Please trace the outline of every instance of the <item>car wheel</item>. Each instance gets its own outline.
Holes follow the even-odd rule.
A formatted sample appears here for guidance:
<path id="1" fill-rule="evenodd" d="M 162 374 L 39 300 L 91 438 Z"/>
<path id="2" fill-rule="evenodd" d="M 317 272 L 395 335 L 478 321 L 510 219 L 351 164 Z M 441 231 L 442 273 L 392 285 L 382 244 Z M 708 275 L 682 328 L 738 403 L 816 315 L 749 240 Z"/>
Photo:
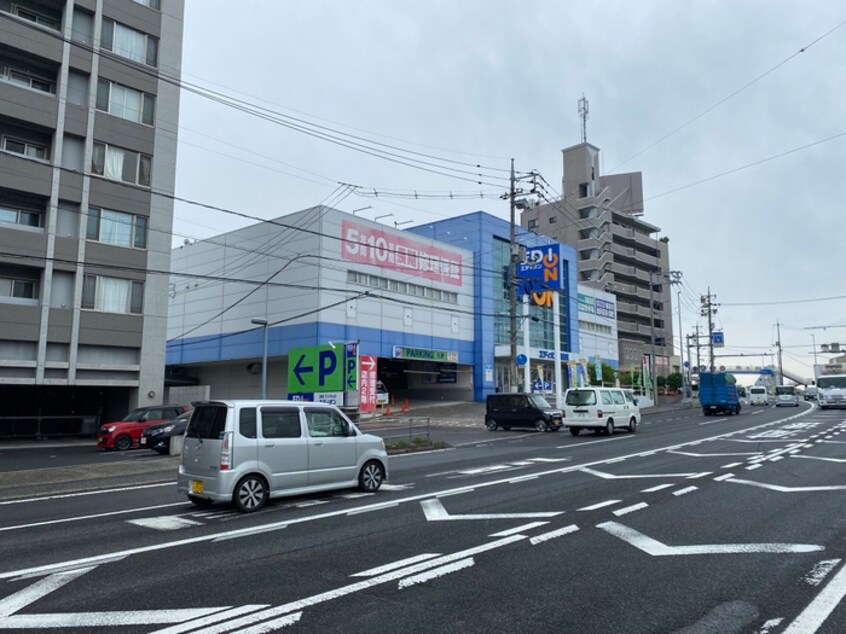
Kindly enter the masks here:
<path id="1" fill-rule="evenodd" d="M 246 513 L 253 512 L 261 508 L 267 500 L 268 494 L 267 484 L 263 478 L 257 475 L 248 475 L 241 479 L 236 486 L 233 495 L 233 503 L 239 511 Z"/>
<path id="2" fill-rule="evenodd" d="M 114 442 L 114 448 L 119 451 L 125 451 L 131 448 L 132 444 L 132 441 L 130 436 L 124 434 L 117 437 Z"/>
<path id="3" fill-rule="evenodd" d="M 570 427 L 569 430 L 572 436 L 578 436 L 581 431 L 581 428 L 577 427 Z"/>
<path id="4" fill-rule="evenodd" d="M 611 436 L 614 432 L 614 425 L 613 420 L 608 420 L 605 427 L 605 435 Z"/>
<path id="5" fill-rule="evenodd" d="M 358 487 L 361 491 L 370 493 L 375 492 L 380 488 L 384 479 L 384 473 L 382 465 L 374 460 L 366 462 L 362 468 L 359 475 L 359 483 Z"/>
<path id="6" fill-rule="evenodd" d="M 547 431 L 548 427 L 547 422 L 543 419 L 537 419 L 534 424 L 534 428 L 539 432 L 543 432 Z"/>
<path id="7" fill-rule="evenodd" d="M 637 423 L 636 417 L 633 416 L 629 421 L 628 430 L 631 433 L 636 433 Z"/>
<path id="8" fill-rule="evenodd" d="M 201 507 L 210 507 L 214 503 L 213 500 L 208 499 L 190 495 L 188 495 L 189 501 L 195 505 Z"/>
<path id="9" fill-rule="evenodd" d="M 495 431 L 498 427 L 498 425 L 495 420 L 492 419 L 485 422 L 486 426 L 489 431 Z"/>

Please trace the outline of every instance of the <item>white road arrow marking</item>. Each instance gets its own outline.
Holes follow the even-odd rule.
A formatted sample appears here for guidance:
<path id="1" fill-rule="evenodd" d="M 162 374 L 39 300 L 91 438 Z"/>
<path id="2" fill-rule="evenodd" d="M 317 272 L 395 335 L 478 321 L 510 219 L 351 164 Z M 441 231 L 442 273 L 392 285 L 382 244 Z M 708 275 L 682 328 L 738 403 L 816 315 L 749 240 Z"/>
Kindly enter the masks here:
<path id="1" fill-rule="evenodd" d="M 719 554 L 785 553 L 804 553 L 824 550 L 823 546 L 807 544 L 771 543 L 690 545 L 686 546 L 669 546 L 622 524 L 615 522 L 606 522 L 596 526 L 621 539 L 652 556 L 665 556 Z"/>
<path id="2" fill-rule="evenodd" d="M 170 531 L 193 526 L 204 525 L 200 522 L 177 516 L 158 516 L 160 517 L 133 519 L 135 520 L 127 520 L 128 523 L 143 527 L 164 531 Z"/>
<path id="3" fill-rule="evenodd" d="M 0 601 L 0 617 L 7 617 L 54 591 L 93 569 L 95 567 L 90 567 L 68 572 L 60 573 L 51 575 L 14 594 Z"/>
<path id="4" fill-rule="evenodd" d="M 474 514 L 450 515 L 443 506 L 439 499 L 421 500 L 421 506 L 428 521 L 469 520 L 521 519 L 530 518 L 550 518 L 562 514 L 563 512 L 512 513 L 486 514 Z"/>
<path id="5" fill-rule="evenodd" d="M 846 490 L 846 485 L 831 485 L 819 486 L 797 487 L 791 487 L 771 484 L 752 481 L 741 479 L 732 478 L 725 481 L 776 491 L 788 493 L 801 492 L 809 492 L 832 491 Z"/>

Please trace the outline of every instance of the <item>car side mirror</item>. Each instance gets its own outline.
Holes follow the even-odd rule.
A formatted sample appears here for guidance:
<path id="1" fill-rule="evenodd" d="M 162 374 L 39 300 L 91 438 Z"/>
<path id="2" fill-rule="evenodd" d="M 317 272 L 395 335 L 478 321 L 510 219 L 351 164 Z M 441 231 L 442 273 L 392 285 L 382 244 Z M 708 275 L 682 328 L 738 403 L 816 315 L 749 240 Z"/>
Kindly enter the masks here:
<path id="1" fill-rule="evenodd" d="M 634 405 L 638 405 L 638 400 L 636 399 L 633 400 Z"/>

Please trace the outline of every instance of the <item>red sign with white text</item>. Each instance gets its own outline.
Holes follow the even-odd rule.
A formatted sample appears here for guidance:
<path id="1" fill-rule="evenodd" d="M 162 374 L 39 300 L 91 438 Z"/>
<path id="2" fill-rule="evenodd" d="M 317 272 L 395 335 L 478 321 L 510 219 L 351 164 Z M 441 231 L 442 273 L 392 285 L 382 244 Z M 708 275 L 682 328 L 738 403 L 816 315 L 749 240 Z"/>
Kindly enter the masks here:
<path id="1" fill-rule="evenodd" d="M 460 255 L 441 248 L 368 226 L 342 220 L 342 242 L 341 251 L 343 259 L 385 268 L 444 283 L 460 286 L 462 282 L 462 259 Z"/>
<path id="2" fill-rule="evenodd" d="M 377 361 L 377 357 L 369 355 L 359 355 L 360 402 L 360 411 L 366 413 L 374 411 L 376 406 Z"/>

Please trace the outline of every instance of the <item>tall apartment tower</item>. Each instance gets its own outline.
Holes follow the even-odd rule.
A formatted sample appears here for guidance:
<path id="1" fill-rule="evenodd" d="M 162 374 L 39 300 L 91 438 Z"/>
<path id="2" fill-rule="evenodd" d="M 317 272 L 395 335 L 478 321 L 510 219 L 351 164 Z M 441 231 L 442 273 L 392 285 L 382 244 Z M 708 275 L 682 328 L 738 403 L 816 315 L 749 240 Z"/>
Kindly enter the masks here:
<path id="1" fill-rule="evenodd" d="M 168 303 L 168 275 L 151 271 L 169 271 L 175 175 L 184 0 L 0 0 L 0 404 L 0 436 L 90 432 L 98 422 L 123 415 L 131 407 L 162 402 Z"/>
<path id="2" fill-rule="evenodd" d="M 654 344 L 657 377 L 672 372 L 673 339 L 670 286 L 662 274 L 669 270 L 668 243 L 652 237 L 661 229 L 644 221 L 642 176 L 640 172 L 600 175 L 599 148 L 586 142 L 563 150 L 562 198 L 522 213 L 521 226 L 537 233 L 546 235 L 576 247 L 579 283 L 614 293 L 617 298 L 617 317 L 620 370 L 640 369 L 643 355 L 651 353 Z"/>

